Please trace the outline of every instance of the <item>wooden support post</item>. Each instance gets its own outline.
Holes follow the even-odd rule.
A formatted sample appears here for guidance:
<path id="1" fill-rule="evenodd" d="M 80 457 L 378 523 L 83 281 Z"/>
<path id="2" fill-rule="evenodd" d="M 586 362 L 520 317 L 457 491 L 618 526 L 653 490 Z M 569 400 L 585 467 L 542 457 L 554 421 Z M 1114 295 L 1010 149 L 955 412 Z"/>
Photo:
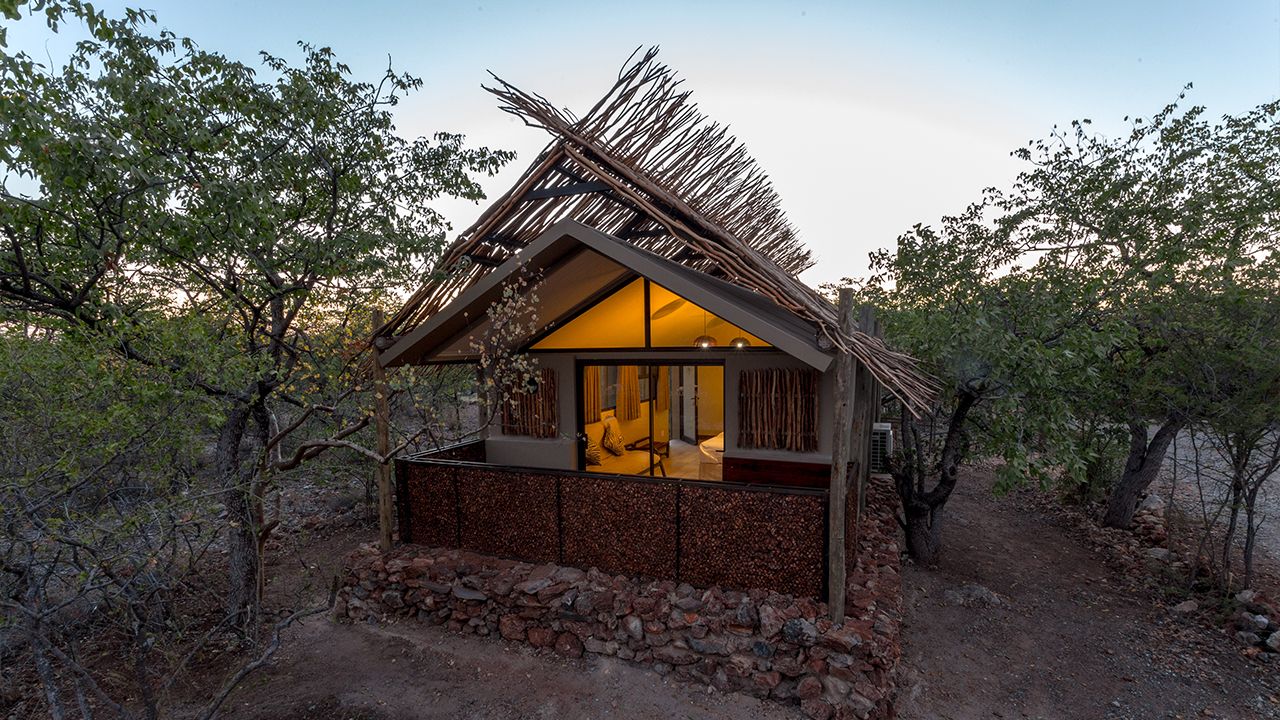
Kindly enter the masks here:
<path id="1" fill-rule="evenodd" d="M 876 390 L 877 382 L 866 367 L 858 366 L 856 378 L 854 420 L 854 460 L 856 471 L 857 505 L 855 515 L 858 524 L 865 511 L 865 501 L 867 486 L 869 481 L 871 450 L 871 438 L 877 410 L 878 394 Z M 873 335 L 875 326 L 874 309 L 870 306 L 862 306 L 859 311 L 859 329 L 866 334 Z"/>
<path id="2" fill-rule="evenodd" d="M 845 618 L 846 584 L 846 533 L 848 474 L 852 436 L 851 427 L 853 419 L 855 358 L 849 352 L 840 350 L 836 359 L 834 422 L 831 471 L 828 501 L 828 606 L 833 623 L 842 624 Z M 853 291 L 849 288 L 840 288 L 839 294 L 838 312 L 842 334 L 851 335 L 854 329 Z"/>
<path id="3" fill-rule="evenodd" d="M 371 365 L 374 384 L 375 404 L 375 427 L 378 454 L 385 458 L 390 452 L 389 426 L 390 422 L 389 397 L 384 368 L 381 363 L 380 352 L 376 346 L 371 346 L 372 360 Z M 392 547 L 393 506 L 392 499 L 392 465 L 389 460 L 378 464 L 375 471 L 378 489 L 379 531 L 380 547 L 383 552 L 389 552 Z M 375 308 L 372 313 L 373 330 L 378 330 L 384 323 L 384 316 L 381 309 Z"/>

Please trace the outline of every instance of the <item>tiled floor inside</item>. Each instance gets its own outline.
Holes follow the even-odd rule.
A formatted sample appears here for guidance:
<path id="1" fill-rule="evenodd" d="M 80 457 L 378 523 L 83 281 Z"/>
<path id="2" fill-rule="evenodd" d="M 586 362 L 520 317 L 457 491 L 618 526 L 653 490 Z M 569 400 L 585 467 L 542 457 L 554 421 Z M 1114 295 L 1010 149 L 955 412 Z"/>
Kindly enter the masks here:
<path id="1" fill-rule="evenodd" d="M 670 454 L 661 461 L 668 477 L 713 481 L 722 480 L 722 464 L 718 461 L 722 453 L 713 453 L 715 460 L 707 455 L 696 445 L 673 439 L 670 443 Z"/>

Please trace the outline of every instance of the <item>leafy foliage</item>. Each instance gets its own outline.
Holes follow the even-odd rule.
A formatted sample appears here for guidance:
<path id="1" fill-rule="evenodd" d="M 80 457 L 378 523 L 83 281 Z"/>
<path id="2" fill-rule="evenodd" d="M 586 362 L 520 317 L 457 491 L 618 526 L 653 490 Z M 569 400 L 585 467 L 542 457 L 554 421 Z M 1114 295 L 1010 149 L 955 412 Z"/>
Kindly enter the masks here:
<path id="1" fill-rule="evenodd" d="M 1188 423 L 1223 416 L 1229 378 L 1264 374 L 1266 351 L 1252 352 L 1239 331 L 1277 325 L 1274 310 L 1244 312 L 1244 306 L 1275 295 L 1280 261 L 1280 103 L 1268 103 L 1242 115 L 1209 122 L 1202 108 L 1169 105 L 1149 120 L 1134 119 L 1129 134 L 1116 139 L 1093 134 L 1086 119 L 1014 153 L 1029 166 L 1008 190 L 991 189 L 962 215 L 944 218 L 939 229 L 919 225 L 899 239 L 897 250 L 872 254 L 873 277 L 862 289 L 865 300 L 883 308 L 888 336 L 932 365 L 953 391 L 939 411 L 944 430 L 925 434 L 935 442 L 909 443 L 900 483 L 905 507 L 920 496 L 933 514 L 949 495 L 948 460 L 938 456 L 948 446 L 1002 456 L 1001 487 L 1029 480 L 1047 481 L 1060 474 L 1079 487 L 1099 478 L 1126 437 L 1129 441 L 1125 466 L 1113 489 L 1111 504 L 1116 524 L 1126 524 L 1140 493 L 1155 476 L 1169 441 Z M 925 493 L 925 477 L 942 477 L 935 490 Z M 932 454 L 932 464 L 911 455 Z M 1152 421 L 1161 429 L 1148 436 Z"/>
<path id="2" fill-rule="evenodd" d="M 394 126 L 394 107 L 422 81 L 389 68 L 372 82 L 357 82 L 329 48 L 303 44 L 289 57 L 266 53 L 254 68 L 155 27 L 154 15 L 131 10 L 114 19 L 80 0 L 0 3 L 5 16 L 40 15 L 54 32 L 81 25 L 87 35 L 61 64 L 46 66 L 27 54 L 0 51 L 0 323 L 15 364 L 3 372 L 28 372 L 31 385 L 0 375 L 14 413 L 2 432 L 28 430 L 32 443 L 5 461 L 6 512 L 16 514 L 6 528 L 12 579 L 33 593 L 26 636 L 47 674 L 44 685 L 52 709 L 63 692 L 87 693 L 110 705 L 112 693 L 87 674 L 74 645 L 85 623 L 114 618 L 147 655 L 183 629 L 164 619 L 178 603 L 202 594 L 209 566 L 194 576 L 202 544 L 221 532 L 227 577 L 214 597 L 227 603 L 213 626 L 256 634 L 262 545 L 275 524 L 268 500 L 290 469 L 335 447 L 379 458 L 361 444 L 373 401 L 355 363 L 370 333 L 368 312 L 426 276 L 450 228 L 432 204 L 443 196 L 480 200 L 476 175 L 492 173 L 513 157 L 510 152 L 468 147 L 460 134 L 404 139 Z M 68 597 L 122 610 L 88 617 L 56 615 Z M 138 691 L 150 717 L 159 670 L 137 672 Z M 123 511 L 116 501 L 127 495 L 135 501 Z"/>

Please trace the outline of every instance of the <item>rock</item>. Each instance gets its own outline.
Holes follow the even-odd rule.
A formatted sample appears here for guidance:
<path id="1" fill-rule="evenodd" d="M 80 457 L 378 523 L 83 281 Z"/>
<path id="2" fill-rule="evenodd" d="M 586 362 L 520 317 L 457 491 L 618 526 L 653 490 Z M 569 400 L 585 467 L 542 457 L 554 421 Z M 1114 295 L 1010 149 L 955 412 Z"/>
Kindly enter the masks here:
<path id="1" fill-rule="evenodd" d="M 1237 642 L 1247 647 L 1256 646 L 1262 642 L 1261 638 L 1256 634 L 1252 632 L 1242 631 L 1237 631 L 1234 636 Z"/>
<path id="2" fill-rule="evenodd" d="M 840 627 L 832 629 L 822 636 L 822 645 L 833 650 L 848 653 L 864 643 L 863 633 L 852 623 L 846 623 Z"/>
<path id="3" fill-rule="evenodd" d="M 507 640 L 520 641 L 524 641 L 526 634 L 526 624 L 524 620 L 518 616 L 513 614 L 509 614 L 501 617 L 498 624 L 500 635 Z"/>
<path id="4" fill-rule="evenodd" d="M 780 610 L 770 605 L 764 605 L 759 608 L 758 614 L 760 634 L 766 638 L 772 637 L 780 631 L 786 619 Z"/>
<path id="5" fill-rule="evenodd" d="M 728 658 L 727 668 L 743 678 L 749 674 L 754 666 L 754 661 L 753 656 L 741 653 L 735 653 Z"/>
<path id="6" fill-rule="evenodd" d="M 457 584 L 452 587 L 452 594 L 457 598 L 464 601 L 481 602 L 487 600 L 488 596 L 484 593 L 478 590 Z"/>
<path id="7" fill-rule="evenodd" d="M 527 629 L 528 642 L 533 646 L 542 648 L 549 647 L 555 644 L 557 640 L 557 634 L 549 628 L 537 627 Z"/>
<path id="8" fill-rule="evenodd" d="M 756 673 L 753 677 L 753 682 L 755 686 L 763 690 L 771 690 L 779 685 L 782 679 L 780 673 L 775 671 Z"/>
<path id="9" fill-rule="evenodd" d="M 1280 652 L 1280 630 L 1271 634 L 1267 639 L 1265 643 L 1266 647 L 1275 652 Z"/>
<path id="10" fill-rule="evenodd" d="M 831 705 L 819 699 L 804 699 L 801 703 L 801 709 L 807 717 L 813 720 L 827 720 L 831 717 L 833 709 Z"/>
<path id="11" fill-rule="evenodd" d="M 702 608 L 703 604 L 700 598 L 690 596 L 677 599 L 674 605 L 681 610 L 686 612 L 690 612 L 698 610 Z"/>
<path id="12" fill-rule="evenodd" d="M 799 681 L 796 687 L 796 695 L 804 700 L 816 699 L 822 695 L 823 689 L 821 681 L 812 675 L 808 675 Z"/>
<path id="13" fill-rule="evenodd" d="M 573 601 L 572 606 L 573 612 L 583 616 L 588 615 L 594 611 L 596 599 L 594 592 L 588 590 L 580 593 L 576 597 Z"/>
<path id="14" fill-rule="evenodd" d="M 1243 631 L 1254 633 L 1264 632 L 1270 624 L 1270 620 L 1267 616 L 1259 614 L 1253 614 L 1246 611 L 1240 613 L 1237 617 L 1236 623 L 1238 628 Z M 386 602 L 384 593 L 384 603 Z"/>
<path id="15" fill-rule="evenodd" d="M 1236 602 L 1243 604 L 1253 603 L 1257 596 L 1256 590 L 1246 589 L 1239 592 L 1235 597 Z"/>
<path id="16" fill-rule="evenodd" d="M 785 701 L 789 700 L 795 697 L 795 681 L 792 680 L 782 679 L 779 684 L 770 691 L 770 697 L 776 700 Z"/>
<path id="17" fill-rule="evenodd" d="M 622 625 L 629 636 L 636 640 L 642 640 L 644 636 L 644 628 L 642 620 L 638 617 L 634 615 L 628 615 L 623 620 Z"/>
<path id="18" fill-rule="evenodd" d="M 578 568 L 566 566 L 562 566 L 555 570 L 552 577 L 556 583 L 575 583 L 581 580 L 585 577 L 585 572 Z"/>
<path id="19" fill-rule="evenodd" d="M 1160 517 L 1164 515 L 1166 507 L 1166 503 L 1164 499 L 1157 495 L 1152 494 L 1143 499 L 1136 511 L 1138 513 L 1148 513 Z"/>
<path id="20" fill-rule="evenodd" d="M 402 609 L 405 605 L 402 592 L 393 590 L 389 590 L 382 593 L 381 601 L 386 607 L 394 609 Z"/>
<path id="21" fill-rule="evenodd" d="M 956 589 L 949 589 L 944 592 L 944 600 L 949 604 L 967 607 L 995 607 L 1002 604 L 999 596 L 984 586 L 976 584 L 968 584 Z"/>
<path id="22" fill-rule="evenodd" d="M 759 621 L 759 616 L 755 605 L 747 601 L 743 601 L 738 607 L 735 616 L 736 624 L 742 627 L 754 629 Z"/>
<path id="23" fill-rule="evenodd" d="M 1147 557 L 1158 561 L 1165 562 L 1169 561 L 1171 557 L 1171 551 L 1166 548 L 1154 547 L 1146 550 Z"/>
<path id="24" fill-rule="evenodd" d="M 839 678 L 828 675 L 821 680 L 824 691 L 823 695 L 823 699 L 834 706 L 839 706 L 851 690 L 851 684 Z"/>
<path id="25" fill-rule="evenodd" d="M 857 717 L 861 719 L 867 718 L 876 707 L 875 703 L 868 698 L 853 690 L 845 699 L 845 707 L 850 708 Z"/>
<path id="26" fill-rule="evenodd" d="M 730 649 L 727 642 L 720 638 L 716 637 L 712 637 L 698 638 L 691 636 L 686 641 L 690 648 L 696 652 L 705 655 L 729 655 Z"/>
<path id="27" fill-rule="evenodd" d="M 1189 599 L 1178 604 L 1172 608 L 1173 612 L 1183 614 L 1192 613 L 1198 610 L 1199 607 L 1197 601 Z"/>
<path id="28" fill-rule="evenodd" d="M 526 594 L 535 595 L 553 584 L 549 577 L 542 577 L 534 579 L 530 579 L 515 585 L 513 589 Z"/>
<path id="29" fill-rule="evenodd" d="M 556 638 L 555 645 L 555 652 L 563 656 L 571 658 L 579 658 L 582 656 L 584 649 L 583 643 L 574 634 L 567 632 L 563 632 Z"/>
<path id="30" fill-rule="evenodd" d="M 786 621 L 783 625 L 781 633 L 783 638 L 786 642 L 805 647 L 811 646 L 817 641 L 818 633 L 813 623 L 796 618 Z"/>
<path id="31" fill-rule="evenodd" d="M 668 644 L 654 649 L 653 654 L 654 659 L 673 665 L 687 665 L 695 663 L 700 659 L 697 654 L 687 649 Z"/>

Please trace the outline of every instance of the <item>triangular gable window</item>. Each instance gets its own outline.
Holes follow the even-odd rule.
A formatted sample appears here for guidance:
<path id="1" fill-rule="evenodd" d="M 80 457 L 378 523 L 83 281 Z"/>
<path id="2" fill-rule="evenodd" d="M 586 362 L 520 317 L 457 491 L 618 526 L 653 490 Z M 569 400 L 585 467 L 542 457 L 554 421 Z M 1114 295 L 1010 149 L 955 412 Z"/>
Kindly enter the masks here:
<path id="1" fill-rule="evenodd" d="M 736 348 L 757 347 L 771 347 L 768 343 L 663 287 L 639 277 L 592 305 L 532 345 L 531 350 L 571 350 L 663 348 L 676 349 L 722 347 Z"/>

